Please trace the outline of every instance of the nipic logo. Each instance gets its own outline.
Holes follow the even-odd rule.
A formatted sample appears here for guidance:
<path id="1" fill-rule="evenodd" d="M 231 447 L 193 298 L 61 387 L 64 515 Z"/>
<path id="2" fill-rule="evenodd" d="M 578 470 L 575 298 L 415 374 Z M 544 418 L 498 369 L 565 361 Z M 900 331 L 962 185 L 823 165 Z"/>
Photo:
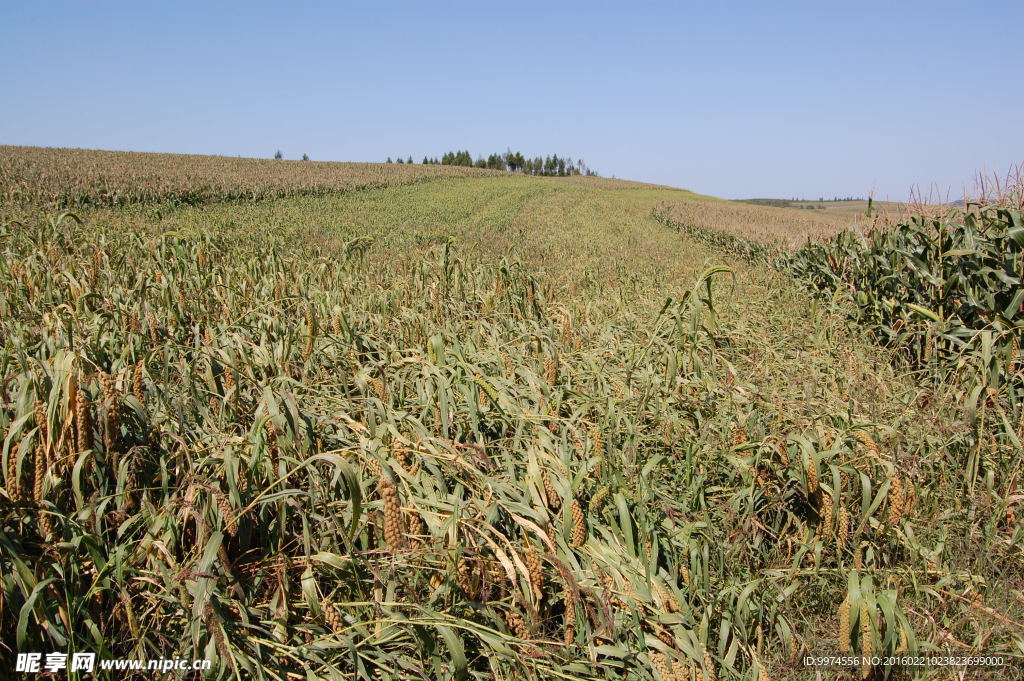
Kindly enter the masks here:
<path id="1" fill-rule="evenodd" d="M 21 653 L 17 654 L 15 672 L 36 673 L 43 671 L 56 672 L 67 670 L 72 671 L 93 671 L 95 667 L 96 657 L 95 653 L 71 653 L 69 666 L 69 656 L 65 653 L 58 653 L 54 652 L 46 654 L 44 663 L 42 653 Z"/>
<path id="2" fill-rule="evenodd" d="M 36 653 L 18 653 L 16 658 L 15 672 L 30 674 L 47 672 L 54 673 L 63 671 L 72 672 L 94 672 L 97 667 L 101 670 L 144 670 L 164 673 L 174 670 L 209 670 L 212 666 L 212 661 L 205 659 L 193 660 L 178 658 L 165 658 L 148 660 L 120 659 L 96 660 L 96 653 L 63 653 L 54 652 L 46 654 Z"/>

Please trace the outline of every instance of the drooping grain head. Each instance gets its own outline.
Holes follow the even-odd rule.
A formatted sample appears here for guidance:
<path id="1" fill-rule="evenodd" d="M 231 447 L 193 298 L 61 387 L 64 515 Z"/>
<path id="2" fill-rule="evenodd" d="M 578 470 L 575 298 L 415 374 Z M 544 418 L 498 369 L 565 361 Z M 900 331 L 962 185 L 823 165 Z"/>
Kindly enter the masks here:
<path id="1" fill-rule="evenodd" d="M 790 464 L 790 460 L 787 446 L 782 442 L 778 442 L 776 448 L 780 462 L 783 466 L 788 467 Z"/>
<path id="2" fill-rule="evenodd" d="M 382 474 L 378 484 L 378 488 L 383 504 L 384 518 L 385 540 L 389 548 L 393 551 L 400 549 L 403 543 L 404 533 L 398 492 L 394 484 L 387 475 Z"/>
<path id="3" fill-rule="evenodd" d="M 105 446 L 108 452 L 114 451 L 117 447 L 119 438 L 120 417 L 120 395 L 113 377 L 105 372 L 99 372 L 99 380 L 104 398 L 103 404 L 106 420 L 104 431 Z"/>
<path id="4" fill-rule="evenodd" d="M 869 657 L 874 654 L 874 646 L 873 631 L 871 625 L 871 609 L 867 604 L 867 599 L 860 601 L 860 653 L 862 657 Z"/>
<path id="5" fill-rule="evenodd" d="M 837 516 L 836 541 L 837 549 L 839 552 L 845 547 L 849 537 L 850 524 L 849 515 L 845 507 L 840 507 Z"/>
<path id="6" fill-rule="evenodd" d="M 385 384 L 379 379 L 375 377 L 370 377 L 368 380 L 372 387 L 377 397 L 383 402 L 387 402 L 387 392 Z"/>
<path id="7" fill-rule="evenodd" d="M 237 536 L 237 523 L 235 514 L 231 505 L 230 501 L 226 495 L 217 489 L 213 494 L 216 503 L 221 513 L 223 524 L 228 535 L 232 537 Z"/>
<path id="8" fill-rule="evenodd" d="M 549 472 L 545 469 L 542 473 L 542 482 L 549 507 L 557 511 L 561 506 L 561 498 L 553 484 Z"/>
<path id="9" fill-rule="evenodd" d="M 656 670 L 661 681 L 674 681 L 674 677 L 668 660 L 662 653 L 658 652 L 652 651 L 650 657 L 653 668 Z"/>
<path id="10" fill-rule="evenodd" d="M 874 653 L 873 628 L 870 621 L 871 615 L 871 611 L 865 599 L 861 604 L 860 619 L 861 655 L 862 660 L 861 673 L 861 678 L 865 679 L 870 675 L 872 666 L 869 662 L 864 662 L 872 657 Z"/>
<path id="11" fill-rule="evenodd" d="M 539 555 L 531 546 L 527 546 L 524 552 L 524 561 L 526 565 L 531 585 L 535 595 L 539 601 L 543 597 L 544 579 L 544 575 L 542 563 Z"/>
<path id="12" fill-rule="evenodd" d="M 574 586 L 567 584 L 563 593 L 564 616 L 563 623 L 564 623 L 563 640 L 566 645 L 571 645 L 575 643 L 576 621 L 576 606 L 579 600 L 579 595 Z"/>
<path id="13" fill-rule="evenodd" d="M 838 611 L 838 640 L 840 652 L 847 653 L 852 653 L 851 632 L 851 606 L 849 598 L 845 598 L 841 604 Z"/>
<path id="14" fill-rule="evenodd" d="M 34 474 L 33 497 L 36 504 L 40 504 L 44 498 L 44 487 L 47 470 L 47 459 L 46 450 L 41 442 L 36 445 L 34 453 Z"/>
<path id="15" fill-rule="evenodd" d="M 155 345 L 159 344 L 160 340 L 160 332 L 158 323 L 156 318 L 152 311 L 147 308 L 146 315 L 149 336 L 151 342 Z"/>
<path id="16" fill-rule="evenodd" d="M 558 374 L 558 358 L 555 356 L 549 356 L 545 363 L 545 379 L 548 386 L 552 387 L 556 385 Z"/>
<path id="17" fill-rule="evenodd" d="M 893 655 L 898 655 L 905 654 L 909 649 L 909 644 L 907 630 L 901 623 L 899 630 L 899 636 L 898 645 Z"/>
<path id="18" fill-rule="evenodd" d="M 880 456 L 880 451 L 878 446 L 866 431 L 862 429 L 857 429 L 852 432 L 855 439 L 857 439 L 868 451 L 871 454 L 877 458 Z"/>
<path id="19" fill-rule="evenodd" d="M 8 454 L 8 462 L 6 484 L 7 493 L 12 502 L 19 502 L 21 499 L 20 474 L 20 469 L 18 463 L 18 457 L 20 449 L 20 443 L 15 443 L 11 448 Z"/>
<path id="20" fill-rule="evenodd" d="M 343 632 L 343 623 L 336 608 L 330 603 L 325 603 L 323 609 L 325 623 L 331 632 L 337 634 Z"/>
<path id="21" fill-rule="evenodd" d="M 140 404 L 145 405 L 145 385 L 143 375 L 143 363 L 140 359 L 135 365 L 132 386 L 132 395 L 138 400 Z"/>
<path id="22" fill-rule="evenodd" d="M 717 677 L 713 659 L 706 646 L 703 650 L 703 665 L 702 670 L 705 681 L 716 681 Z"/>
<path id="23" fill-rule="evenodd" d="M 830 535 L 832 530 L 833 502 L 833 498 L 830 493 L 826 492 L 821 495 L 818 513 L 819 511 L 819 532 L 822 536 L 826 537 Z"/>
<path id="24" fill-rule="evenodd" d="M 41 443 L 48 446 L 48 435 L 47 408 L 45 403 L 41 400 L 37 400 L 34 405 L 34 417 L 36 425 L 39 430 L 38 436 Z"/>
<path id="25" fill-rule="evenodd" d="M 475 596 L 475 590 L 473 587 L 473 575 L 472 566 L 468 557 L 463 556 L 458 560 L 457 571 L 457 577 L 459 586 L 465 597 L 472 598 Z"/>
<path id="26" fill-rule="evenodd" d="M 890 479 L 888 518 L 888 525 L 892 528 L 896 528 L 904 512 L 905 498 L 903 482 L 897 473 Z"/>
<path id="27" fill-rule="evenodd" d="M 689 587 L 693 586 L 692 577 L 690 571 L 688 567 L 685 563 L 680 563 L 679 568 L 680 577 L 685 585 Z"/>
<path id="28" fill-rule="evenodd" d="M 573 523 L 571 541 L 572 546 L 577 547 L 582 547 L 586 540 L 586 515 L 582 505 L 575 497 L 571 503 L 571 514 Z"/>
<path id="29" fill-rule="evenodd" d="M 665 611 L 670 613 L 679 612 L 682 610 L 680 603 L 670 591 L 655 580 L 651 581 L 652 590 L 657 596 Z"/>
<path id="30" fill-rule="evenodd" d="M 92 407 L 87 393 L 79 386 L 77 390 L 75 401 L 75 423 L 77 439 L 77 444 L 78 454 L 93 449 L 93 430 Z"/>
<path id="31" fill-rule="evenodd" d="M 809 455 L 806 469 L 807 487 L 808 495 L 812 496 L 816 494 L 819 488 L 819 483 L 817 465 L 815 458 Z"/>
<path id="32" fill-rule="evenodd" d="M 518 638 L 522 640 L 528 640 L 530 637 L 530 632 L 526 625 L 525 621 L 521 614 L 511 609 L 505 612 L 505 619 L 510 631 Z"/>

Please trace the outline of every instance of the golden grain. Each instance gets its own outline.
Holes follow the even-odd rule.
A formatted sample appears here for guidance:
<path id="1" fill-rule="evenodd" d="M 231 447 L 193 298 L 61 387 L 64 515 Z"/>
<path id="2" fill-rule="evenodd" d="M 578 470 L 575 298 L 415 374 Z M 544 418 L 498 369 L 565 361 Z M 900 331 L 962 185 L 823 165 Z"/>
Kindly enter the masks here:
<path id="1" fill-rule="evenodd" d="M 378 489 L 383 503 L 385 540 L 391 550 L 398 550 L 403 545 L 404 532 L 398 492 L 393 482 L 386 475 L 382 475 L 378 483 Z"/>
<path id="2" fill-rule="evenodd" d="M 524 618 L 517 612 L 513 610 L 507 610 L 505 613 L 505 620 L 511 632 L 519 639 L 526 640 L 530 639 L 530 632 L 526 625 Z"/>
<path id="3" fill-rule="evenodd" d="M 548 357 L 545 363 L 545 379 L 547 384 L 552 387 L 556 385 L 559 365 L 557 356 L 551 356 L 553 357 Z"/>
<path id="4" fill-rule="evenodd" d="M 839 608 L 838 615 L 839 624 L 838 629 L 838 640 L 840 652 L 847 653 L 852 652 L 851 635 L 851 605 L 848 597 L 844 599 Z"/>
<path id="5" fill-rule="evenodd" d="M 903 484 L 901 479 L 898 474 L 894 474 L 890 481 L 889 495 L 888 498 L 889 505 L 888 510 L 888 525 L 893 528 L 896 528 L 903 514 L 905 498 Z"/>
<path id="6" fill-rule="evenodd" d="M 91 405 L 87 394 L 79 385 L 75 399 L 75 423 L 77 438 L 77 446 L 78 454 L 93 449 L 92 415 Z"/>
<path id="7" fill-rule="evenodd" d="M 331 632 L 337 634 L 342 633 L 344 626 L 336 608 L 330 603 L 326 603 L 323 608 L 324 614 L 324 620 Z"/>
<path id="8" fill-rule="evenodd" d="M 12 502 L 17 502 L 21 500 L 21 492 L 19 476 L 20 468 L 18 465 L 18 456 L 20 449 L 20 443 L 15 443 L 10 450 L 8 454 L 8 463 L 6 483 L 6 490 Z"/>
<path id="9" fill-rule="evenodd" d="M 539 555 L 531 546 L 527 546 L 524 552 L 524 557 L 531 585 L 535 595 L 539 599 L 543 597 L 544 577 L 543 566 Z"/>
<path id="10" fill-rule="evenodd" d="M 808 495 L 812 496 L 817 493 L 819 486 L 818 472 L 815 458 L 812 456 L 808 456 L 808 459 L 806 471 Z"/>
<path id="11" fill-rule="evenodd" d="M 145 387 L 143 375 L 143 363 L 140 359 L 135 365 L 132 386 L 132 395 L 138 400 L 140 404 L 145 404 Z"/>
<path id="12" fill-rule="evenodd" d="M 229 536 L 234 537 L 237 535 L 237 524 L 235 515 L 229 500 L 226 495 L 216 489 L 213 493 L 215 502 L 220 510 L 225 530 Z"/>
<path id="13" fill-rule="evenodd" d="M 47 469 L 46 455 L 46 451 L 42 443 L 37 443 L 34 453 L 34 475 L 33 498 L 37 505 L 42 502 L 44 498 L 44 486 Z"/>
<path id="14" fill-rule="evenodd" d="M 860 616 L 861 658 L 862 658 L 861 677 L 866 679 L 871 673 L 872 666 L 868 660 L 873 657 L 874 651 L 873 632 L 873 628 L 870 621 L 871 616 L 870 609 L 866 601 L 862 601 L 861 605 Z"/>
<path id="15" fill-rule="evenodd" d="M 549 507 L 557 511 L 561 506 L 561 498 L 554 486 L 548 471 L 544 470 L 542 473 L 542 482 L 544 487 L 545 493 Z"/>
<path id="16" fill-rule="evenodd" d="M 852 432 L 853 437 L 859 441 L 870 453 L 876 457 L 880 457 L 880 451 L 878 446 L 866 431 L 858 429 Z"/>
<path id="17" fill-rule="evenodd" d="M 674 675 L 673 675 L 668 661 L 664 655 L 658 652 L 652 652 L 650 654 L 652 665 L 662 680 L 663 681 L 674 681 Z"/>
<path id="18" fill-rule="evenodd" d="M 571 503 L 571 515 L 573 524 L 571 538 L 571 545 L 575 547 L 582 547 L 586 540 L 586 515 L 582 505 L 575 497 Z"/>
<path id="19" fill-rule="evenodd" d="M 706 645 L 703 649 L 703 666 L 702 670 L 705 681 L 716 681 L 716 673 L 713 659 Z"/>
<path id="20" fill-rule="evenodd" d="M 848 540 L 850 527 L 849 516 L 846 508 L 841 506 L 837 515 L 837 523 L 836 540 L 837 550 L 841 551 L 845 546 Z"/>

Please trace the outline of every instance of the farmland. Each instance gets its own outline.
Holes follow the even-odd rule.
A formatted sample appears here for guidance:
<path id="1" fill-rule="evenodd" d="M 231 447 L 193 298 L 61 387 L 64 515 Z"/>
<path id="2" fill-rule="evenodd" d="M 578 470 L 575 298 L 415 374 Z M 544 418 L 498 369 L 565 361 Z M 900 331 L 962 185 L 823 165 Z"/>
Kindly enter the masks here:
<path id="1" fill-rule="evenodd" d="M 597 178 L 541 178 L 443 166 L 258 161 L 1 147 L 0 152 L 0 347 L 2 452 L 0 665 L 16 650 L 77 649 L 116 658 L 210 657 L 216 678 L 706 679 L 815 678 L 804 655 L 1000 655 L 1008 666 L 971 672 L 1011 679 L 1024 654 L 1020 504 L 1021 426 L 1015 285 L 998 262 L 1019 266 L 1019 210 L 991 209 L 969 230 L 934 227 L 897 231 L 906 241 L 941 232 L 935 265 L 903 287 L 942 276 L 940 289 L 963 300 L 945 307 L 914 299 L 947 325 L 936 335 L 926 316 L 892 312 L 897 293 L 876 291 L 871 267 L 905 247 L 881 236 L 839 236 L 857 216 L 727 203 L 682 190 Z M 942 260 L 950 237 L 971 243 L 992 273 L 972 278 Z M 883 666 L 827 671 L 843 678 L 883 678 Z M 934 365 L 904 348 L 937 335 Z M 963 333 L 992 323 L 997 306 L 1005 318 L 988 342 Z"/>
<path id="2" fill-rule="evenodd" d="M 315 196 L 350 190 L 406 184 L 439 177 L 460 177 L 488 175 L 496 172 L 454 166 L 410 165 L 370 163 L 327 163 L 308 161 L 273 161 L 225 157 L 0 146 L 0 200 L 4 203 L 47 205 L 65 209 L 152 203 L 169 205 L 209 203 L 219 201 L 268 199 L 296 195 Z"/>

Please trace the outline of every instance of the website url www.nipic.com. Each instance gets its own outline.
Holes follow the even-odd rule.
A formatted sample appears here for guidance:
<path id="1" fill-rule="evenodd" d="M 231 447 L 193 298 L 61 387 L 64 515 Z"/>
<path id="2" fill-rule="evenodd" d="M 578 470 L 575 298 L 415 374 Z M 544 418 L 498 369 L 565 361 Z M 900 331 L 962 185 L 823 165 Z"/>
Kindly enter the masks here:
<path id="1" fill-rule="evenodd" d="M 146 660 L 136 659 L 97 659 L 96 653 L 39 653 L 17 653 L 14 672 L 26 674 L 72 672 L 119 671 L 151 671 L 162 673 L 181 671 L 210 670 L 212 664 L 211 660 L 205 659 L 162 658 Z"/>

